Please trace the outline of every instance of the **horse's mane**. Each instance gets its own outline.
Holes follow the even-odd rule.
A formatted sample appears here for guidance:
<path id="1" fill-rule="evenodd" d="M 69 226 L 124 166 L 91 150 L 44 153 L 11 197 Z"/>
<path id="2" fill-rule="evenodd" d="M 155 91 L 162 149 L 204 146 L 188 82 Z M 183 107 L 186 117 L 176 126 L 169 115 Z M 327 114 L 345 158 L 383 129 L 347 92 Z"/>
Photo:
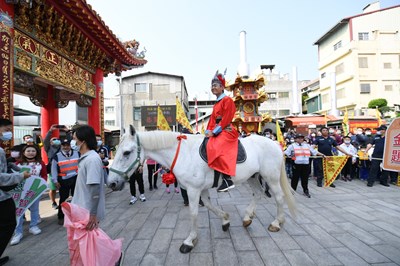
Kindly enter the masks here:
<path id="1" fill-rule="evenodd" d="M 178 143 L 177 138 L 177 136 L 180 134 L 176 132 L 166 131 L 149 131 L 147 132 L 139 132 L 139 138 L 141 143 L 145 149 L 152 150 L 156 150 L 171 147 L 176 144 Z"/>

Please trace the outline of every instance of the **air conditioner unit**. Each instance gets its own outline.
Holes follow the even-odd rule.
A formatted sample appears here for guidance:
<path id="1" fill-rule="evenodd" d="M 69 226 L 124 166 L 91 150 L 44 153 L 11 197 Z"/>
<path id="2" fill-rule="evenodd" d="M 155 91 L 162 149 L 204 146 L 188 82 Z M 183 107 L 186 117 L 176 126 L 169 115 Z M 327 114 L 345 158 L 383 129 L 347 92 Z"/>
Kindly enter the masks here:
<path id="1" fill-rule="evenodd" d="M 269 98 L 274 99 L 276 98 L 276 94 L 271 94 L 270 93 Z"/>

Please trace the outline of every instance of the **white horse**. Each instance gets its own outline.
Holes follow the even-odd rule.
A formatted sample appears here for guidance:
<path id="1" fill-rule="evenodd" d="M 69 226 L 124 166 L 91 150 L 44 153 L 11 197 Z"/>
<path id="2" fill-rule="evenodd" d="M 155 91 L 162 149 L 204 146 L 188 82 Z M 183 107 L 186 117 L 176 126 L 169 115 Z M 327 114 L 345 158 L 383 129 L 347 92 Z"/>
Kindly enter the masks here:
<path id="1" fill-rule="evenodd" d="M 237 165 L 236 176 L 232 177 L 233 182 L 237 185 L 246 181 L 255 173 L 259 173 L 268 184 L 277 204 L 277 216 L 267 229 L 275 232 L 280 230 L 280 225 L 284 223 L 284 196 L 293 217 L 295 213 L 295 202 L 286 177 L 283 154 L 278 145 L 271 140 L 257 135 L 253 135 L 241 140 L 247 154 L 247 161 Z M 222 219 L 222 228 L 225 232 L 230 226 L 229 214 L 211 204 L 208 189 L 212 187 L 215 172 L 201 158 L 199 154 L 199 148 L 204 138 L 202 135 L 184 135 L 188 138 L 181 140 L 181 144 L 173 172 L 182 187 L 186 188 L 188 193 L 192 226 L 189 236 L 184 241 L 180 248 L 181 253 L 189 253 L 197 242 L 197 226 L 198 204 L 200 195 L 205 206 Z M 170 168 L 177 152 L 179 133 L 164 131 L 136 132 L 134 128 L 130 125 L 130 131 L 125 133 L 122 138 L 113 162 L 108 179 L 108 186 L 114 190 L 121 190 L 126 180 L 144 159 L 150 157 L 162 165 Z M 255 215 L 256 201 L 263 193 L 257 180 L 249 183 L 253 190 L 253 200 L 247 208 L 243 220 L 243 226 L 248 227 Z M 251 181 L 257 178 L 250 178 Z"/>

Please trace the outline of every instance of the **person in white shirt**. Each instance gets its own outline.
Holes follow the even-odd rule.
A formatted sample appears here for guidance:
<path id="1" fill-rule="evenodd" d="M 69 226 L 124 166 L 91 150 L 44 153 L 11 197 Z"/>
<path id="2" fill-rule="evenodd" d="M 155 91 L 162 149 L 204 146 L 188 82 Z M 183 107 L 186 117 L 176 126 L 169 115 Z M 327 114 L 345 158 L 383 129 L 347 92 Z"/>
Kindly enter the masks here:
<path id="1" fill-rule="evenodd" d="M 351 144 L 351 140 L 350 136 L 346 136 L 343 138 L 344 142 L 340 145 L 341 148 L 351 155 L 346 162 L 346 163 L 342 170 L 342 180 L 346 181 L 350 181 L 354 178 L 353 173 L 356 171 L 353 171 L 353 167 L 355 167 L 355 165 L 357 157 L 356 158 L 357 153 L 357 149 Z M 341 156 L 345 156 L 345 154 L 340 151 L 338 151 L 338 155 Z"/>
<path id="2" fill-rule="evenodd" d="M 325 155 L 317 151 L 304 141 L 304 135 L 298 133 L 295 137 L 295 142 L 290 145 L 284 152 L 285 155 L 289 157 L 293 160 L 293 176 L 291 180 L 291 187 L 296 191 L 299 179 L 301 177 L 301 183 L 303 190 L 305 196 L 309 198 L 311 197 L 308 189 L 308 185 L 309 167 L 310 167 L 309 160 L 311 155 L 316 156 L 314 155 L 319 155 L 324 157 Z"/>

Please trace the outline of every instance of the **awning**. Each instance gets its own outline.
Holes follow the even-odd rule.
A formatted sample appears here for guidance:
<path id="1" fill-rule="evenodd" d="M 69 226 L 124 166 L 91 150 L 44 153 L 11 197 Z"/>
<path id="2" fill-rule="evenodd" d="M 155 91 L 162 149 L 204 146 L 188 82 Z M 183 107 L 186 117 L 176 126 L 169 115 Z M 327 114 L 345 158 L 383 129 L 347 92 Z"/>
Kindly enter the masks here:
<path id="1" fill-rule="evenodd" d="M 307 116 L 287 117 L 285 119 L 285 126 L 288 127 L 294 127 L 314 125 L 319 126 L 325 126 L 329 120 L 337 120 L 336 116 L 330 115 L 325 116 Z"/>

